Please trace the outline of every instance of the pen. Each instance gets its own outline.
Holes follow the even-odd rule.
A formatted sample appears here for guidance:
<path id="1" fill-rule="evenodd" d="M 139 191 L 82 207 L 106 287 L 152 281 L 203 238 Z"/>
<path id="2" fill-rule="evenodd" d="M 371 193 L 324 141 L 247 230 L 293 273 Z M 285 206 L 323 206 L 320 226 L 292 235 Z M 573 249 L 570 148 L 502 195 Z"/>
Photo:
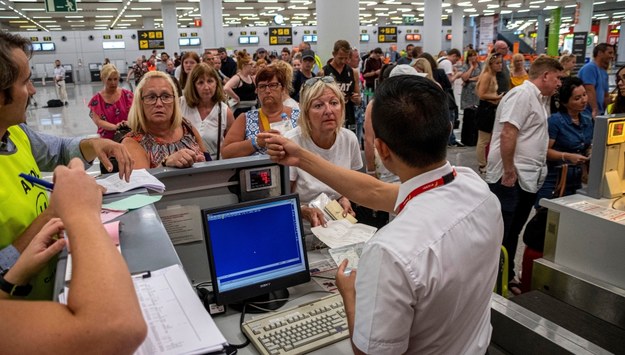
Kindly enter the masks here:
<path id="1" fill-rule="evenodd" d="M 31 175 L 23 173 L 20 173 L 19 176 L 24 179 L 33 184 L 43 188 L 49 191 L 52 191 L 54 187 L 54 184 L 49 182 L 45 180 L 40 179 Z"/>

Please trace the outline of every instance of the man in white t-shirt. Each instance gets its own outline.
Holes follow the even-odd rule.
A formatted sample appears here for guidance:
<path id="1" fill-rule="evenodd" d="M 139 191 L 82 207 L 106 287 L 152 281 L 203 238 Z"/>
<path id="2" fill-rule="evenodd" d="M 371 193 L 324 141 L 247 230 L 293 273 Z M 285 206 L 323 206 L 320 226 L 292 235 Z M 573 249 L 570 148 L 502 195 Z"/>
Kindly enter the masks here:
<path id="1" fill-rule="evenodd" d="M 458 72 L 455 67 L 456 63 L 461 59 L 461 54 L 459 50 L 454 48 L 449 51 L 447 55 L 442 57 L 438 59 L 437 64 L 438 62 L 438 68 L 443 69 L 447 75 L 452 86 L 454 81 L 458 76 L 459 78 Z"/>
<path id="2" fill-rule="evenodd" d="M 474 171 L 465 167 L 452 167 L 446 159 L 446 149 L 450 128 L 445 95 L 433 81 L 413 75 L 401 75 L 384 80 L 378 88 L 372 110 L 372 119 L 376 148 L 384 165 L 401 179 L 401 185 L 384 183 L 371 176 L 336 166 L 281 136 L 267 134 L 268 152 L 274 161 L 304 170 L 356 203 L 377 210 L 396 212 L 397 217 L 374 235 L 364 248 L 357 269 L 346 273 L 347 260 L 340 265 L 336 278 L 338 288 L 343 298 L 354 353 L 391 354 L 484 354 L 489 344 L 492 328 L 490 322 L 492 290 L 496 280 L 503 224 L 497 199 Z"/>
<path id="3" fill-rule="evenodd" d="M 68 105 L 68 96 L 66 90 L 66 85 L 65 78 L 66 70 L 61 64 L 60 60 L 57 59 L 55 62 L 55 66 L 53 76 L 54 74 L 54 79 L 56 92 L 58 99 L 64 102 L 65 105 Z"/>
<path id="4" fill-rule="evenodd" d="M 549 138 L 547 120 L 550 114 L 549 98 L 560 87 L 560 78 L 563 74 L 563 67 L 557 60 L 546 57 L 539 57 L 530 67 L 528 80 L 508 92 L 499 103 L 492 135 L 485 179 L 493 192 L 500 200 L 504 222 L 503 246 L 507 249 L 509 260 L 509 270 L 510 290 L 515 293 L 521 293 L 518 284 L 514 280 L 514 261 L 519 235 L 535 203 L 536 195 L 547 174 L 546 159 Z"/>

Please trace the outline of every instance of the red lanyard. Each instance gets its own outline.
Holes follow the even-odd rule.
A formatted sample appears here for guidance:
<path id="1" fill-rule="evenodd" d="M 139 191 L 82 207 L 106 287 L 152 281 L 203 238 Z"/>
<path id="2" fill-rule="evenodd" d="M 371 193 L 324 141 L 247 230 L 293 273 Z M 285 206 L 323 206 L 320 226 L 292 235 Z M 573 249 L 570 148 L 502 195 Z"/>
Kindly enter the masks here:
<path id="1" fill-rule="evenodd" d="M 455 169 L 451 169 L 453 171 L 435 180 L 420 186 L 411 191 L 408 195 L 398 207 L 397 210 L 397 214 L 401 213 L 401 212 L 409 201 L 415 197 L 427 191 L 446 184 L 449 183 L 455 179 L 456 173 Z"/>

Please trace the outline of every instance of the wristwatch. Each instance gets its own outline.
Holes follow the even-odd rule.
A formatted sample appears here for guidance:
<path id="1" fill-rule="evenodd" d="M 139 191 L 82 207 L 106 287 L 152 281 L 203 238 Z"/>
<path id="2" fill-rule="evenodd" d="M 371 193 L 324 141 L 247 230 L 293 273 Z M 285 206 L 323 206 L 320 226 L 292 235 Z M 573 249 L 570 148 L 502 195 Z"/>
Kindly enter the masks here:
<path id="1" fill-rule="evenodd" d="M 4 269 L 0 274 L 0 290 L 3 291 L 11 296 L 16 296 L 23 297 L 29 295 L 33 287 L 29 284 L 25 285 L 18 286 L 20 285 L 15 285 L 5 280 L 4 277 L 9 270 L 10 269 Z"/>

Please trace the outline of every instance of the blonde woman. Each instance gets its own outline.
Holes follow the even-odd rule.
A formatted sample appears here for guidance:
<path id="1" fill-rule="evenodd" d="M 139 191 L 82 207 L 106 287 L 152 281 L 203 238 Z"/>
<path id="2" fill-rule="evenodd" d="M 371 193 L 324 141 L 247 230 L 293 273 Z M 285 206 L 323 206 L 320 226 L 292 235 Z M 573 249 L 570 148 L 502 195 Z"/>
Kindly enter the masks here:
<path id="1" fill-rule="evenodd" d="M 513 55 L 510 68 L 511 76 L 511 88 L 521 85 L 523 82 L 529 78 L 528 74 L 525 68 L 525 59 L 523 55 L 519 53 Z"/>
<path id="2" fill-rule="evenodd" d="M 576 63 L 576 59 L 575 55 L 571 54 L 567 54 L 562 56 L 561 55 L 560 60 L 559 60 L 563 67 L 565 76 L 571 76 L 571 73 L 574 68 Z"/>
<path id="3" fill-rule="evenodd" d="M 254 63 L 250 55 L 245 51 L 239 51 L 237 54 L 237 72 L 225 85 L 224 90 L 233 101 L 234 117 L 237 118 L 242 114 L 256 107 L 257 103 L 256 87 L 253 76 L 254 72 Z"/>
<path id="4" fill-rule="evenodd" d="M 310 78 L 303 84 L 300 99 L 301 110 L 298 127 L 287 132 L 285 136 L 310 151 L 339 166 L 354 170 L 362 169 L 363 164 L 358 139 L 353 132 L 343 127 L 345 116 L 345 103 L 343 94 L 332 76 Z M 312 227 L 325 224 L 323 213 L 316 208 L 307 206 L 321 193 L 325 193 L 330 199 L 335 199 L 343 208 L 344 212 L 356 216 L 348 199 L 329 187 L 306 172 L 298 168 L 289 168 L 292 192 L 299 194 L 302 205 L 302 212 L 304 218 Z M 307 243 L 308 248 L 315 245 Z M 312 242 L 311 237 L 306 240 Z"/>
<path id="5" fill-rule="evenodd" d="M 100 76 L 104 84 L 104 88 L 91 98 L 88 105 L 90 111 L 89 115 L 98 128 L 97 132 L 102 138 L 113 139 L 117 130 L 127 126 L 128 115 L 134 96 L 131 91 L 124 89 L 119 86 L 120 78 L 119 72 L 115 66 L 111 64 L 105 64 L 100 71 Z"/>
<path id="6" fill-rule="evenodd" d="M 483 66 L 483 70 L 479 77 L 476 86 L 477 94 L 480 99 L 477 112 L 478 141 L 476 147 L 476 153 L 480 173 L 485 173 L 487 160 L 486 147 L 490 142 L 498 104 L 504 94 L 498 93 L 497 74 L 502 71 L 503 65 L 503 56 L 498 53 L 494 53 L 488 56 Z"/>
<path id="7" fill-rule="evenodd" d="M 132 107 L 129 114 L 129 125 L 132 131 L 126 135 L 122 143 L 128 150 L 135 163 L 134 169 L 151 168 L 162 166 L 183 168 L 190 167 L 196 162 L 201 162 L 206 160 L 204 153 L 206 150 L 199 133 L 182 115 L 175 84 L 166 72 L 153 71 L 145 74 L 135 91 L 135 95 Z"/>
<path id="8" fill-rule="evenodd" d="M 290 97 L 293 92 L 293 67 L 285 61 L 281 60 L 270 65 L 278 66 L 281 71 L 285 72 L 286 79 L 288 84 L 284 91 L 283 102 L 284 105 L 293 108 L 299 109 L 299 103 Z"/>

